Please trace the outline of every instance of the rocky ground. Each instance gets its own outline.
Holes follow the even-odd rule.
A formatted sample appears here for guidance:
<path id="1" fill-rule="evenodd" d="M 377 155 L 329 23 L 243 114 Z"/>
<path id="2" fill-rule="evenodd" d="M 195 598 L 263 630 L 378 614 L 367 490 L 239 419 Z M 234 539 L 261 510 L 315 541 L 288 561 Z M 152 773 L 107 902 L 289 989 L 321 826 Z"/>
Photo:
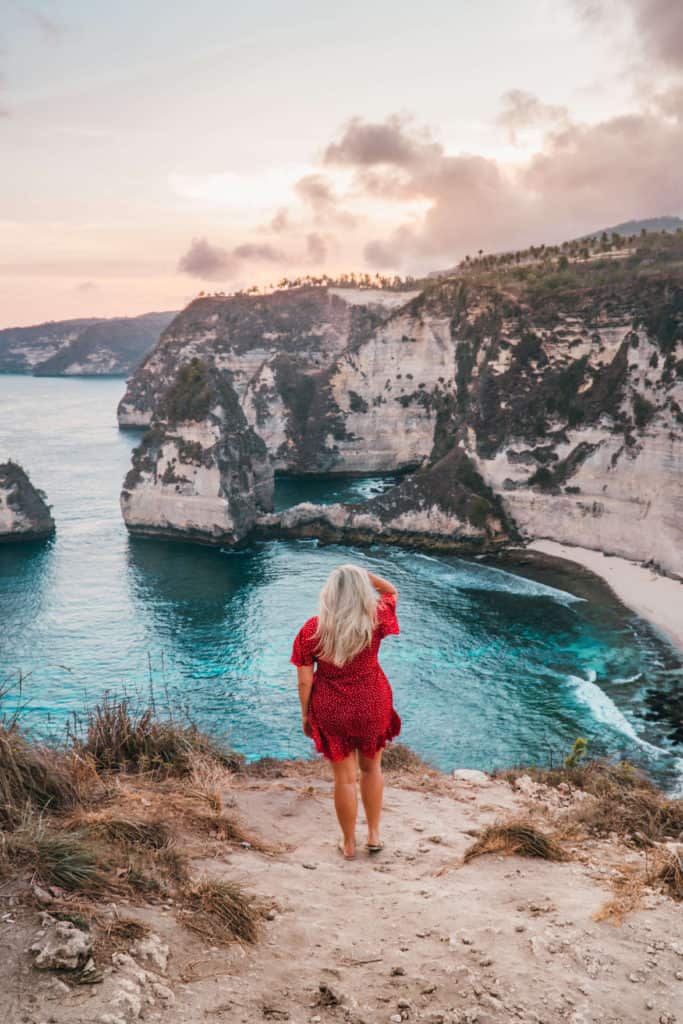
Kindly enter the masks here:
<path id="1" fill-rule="evenodd" d="M 190 852 L 192 875 L 237 881 L 258 899 L 262 917 L 257 942 L 215 945 L 184 927 L 177 900 L 136 905 L 123 899 L 101 904 L 95 925 L 74 898 L 70 923 L 63 917 L 69 901 L 35 886 L 32 901 L 15 879 L 0 889 L 0 1014 L 8 1024 L 125 1024 L 139 1020 L 177 1024 L 278 1021 L 310 1024 L 413 1021 L 434 1024 L 490 1024 L 510 1021 L 583 1024 L 673 1024 L 683 1021 L 683 906 L 656 889 L 628 883 L 643 866 L 645 854 L 616 838 L 591 839 L 567 826 L 567 811 L 582 795 L 540 786 L 526 777 L 514 783 L 466 771 L 450 777 L 421 768 L 389 773 L 384 827 L 385 851 L 372 858 L 361 849 L 355 861 L 345 862 L 337 852 L 329 770 L 318 762 L 273 768 L 263 776 L 223 773 L 219 784 L 223 808 L 253 833 L 254 842 L 195 842 Z M 463 863 L 463 855 L 485 825 L 510 816 L 529 819 L 560 835 L 569 860 L 557 862 L 491 853 Z M 138 811 L 153 799 L 143 788 L 137 795 Z"/>

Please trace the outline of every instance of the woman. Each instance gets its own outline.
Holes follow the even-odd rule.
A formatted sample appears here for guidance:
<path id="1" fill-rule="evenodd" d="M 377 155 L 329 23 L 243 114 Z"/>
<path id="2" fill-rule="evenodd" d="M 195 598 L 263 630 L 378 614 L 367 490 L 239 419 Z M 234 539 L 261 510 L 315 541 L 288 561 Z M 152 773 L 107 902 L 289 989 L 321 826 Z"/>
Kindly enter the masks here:
<path id="1" fill-rule="evenodd" d="M 304 734 L 314 740 L 317 750 L 331 762 L 334 770 L 334 803 L 343 838 L 339 849 L 347 860 L 355 856 L 355 828 L 357 812 L 357 767 L 360 763 L 360 789 L 368 827 L 367 851 L 376 854 L 384 847 L 379 835 L 383 792 L 381 761 L 383 746 L 400 733 L 401 721 L 393 706 L 392 689 L 377 660 L 380 642 L 386 635 L 400 633 L 396 615 L 397 589 L 385 580 L 355 565 L 348 564 L 335 568 L 320 592 L 319 615 L 308 620 L 295 637 L 291 660 L 298 670 L 298 684 Z"/>

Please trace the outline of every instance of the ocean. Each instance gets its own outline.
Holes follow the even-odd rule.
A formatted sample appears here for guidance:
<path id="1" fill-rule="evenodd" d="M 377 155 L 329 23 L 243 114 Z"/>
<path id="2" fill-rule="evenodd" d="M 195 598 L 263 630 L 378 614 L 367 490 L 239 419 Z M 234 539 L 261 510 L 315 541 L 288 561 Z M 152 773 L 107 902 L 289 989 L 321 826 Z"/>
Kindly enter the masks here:
<path id="1" fill-rule="evenodd" d="M 7 713 L 20 705 L 25 727 L 42 735 L 60 736 L 69 717 L 78 719 L 107 692 L 156 702 L 226 740 L 249 758 L 310 756 L 311 745 L 301 732 L 295 673 L 289 661 L 293 636 L 315 609 L 318 590 L 331 569 L 342 561 L 355 561 L 391 579 L 398 586 L 401 635 L 383 642 L 380 660 L 392 684 L 403 726 L 402 739 L 438 767 L 500 768 L 520 764 L 558 764 L 579 735 L 588 739 L 592 753 L 630 757 L 675 792 L 682 784 L 683 748 L 675 743 L 667 703 L 683 683 L 681 658 L 656 631 L 604 594 L 587 600 L 562 587 L 489 563 L 379 547 L 356 549 L 299 541 L 258 543 L 236 552 L 127 537 L 117 499 L 139 433 L 117 430 L 116 405 L 125 388 L 122 379 L 66 379 L 0 375 L 0 462 L 10 457 L 24 465 L 34 484 L 46 491 L 58 526 L 55 540 L 40 544 L 0 546 L 0 675 Z M 281 480 L 276 483 L 276 505 L 281 508 L 302 500 L 359 500 L 389 485 L 386 479 Z"/>

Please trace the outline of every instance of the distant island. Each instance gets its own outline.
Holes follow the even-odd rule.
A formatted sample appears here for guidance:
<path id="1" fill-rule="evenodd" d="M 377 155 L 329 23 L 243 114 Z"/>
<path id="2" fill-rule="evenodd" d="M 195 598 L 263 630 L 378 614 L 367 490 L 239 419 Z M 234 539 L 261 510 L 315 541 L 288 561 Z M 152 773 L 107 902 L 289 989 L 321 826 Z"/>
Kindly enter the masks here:
<path id="1" fill-rule="evenodd" d="M 176 312 L 154 312 L 138 316 L 105 319 L 91 318 L 53 321 L 34 326 L 0 329 L 0 373 L 22 373 L 40 376 L 126 376 L 131 373 L 150 349 L 156 344 L 162 331 L 175 318 Z"/>

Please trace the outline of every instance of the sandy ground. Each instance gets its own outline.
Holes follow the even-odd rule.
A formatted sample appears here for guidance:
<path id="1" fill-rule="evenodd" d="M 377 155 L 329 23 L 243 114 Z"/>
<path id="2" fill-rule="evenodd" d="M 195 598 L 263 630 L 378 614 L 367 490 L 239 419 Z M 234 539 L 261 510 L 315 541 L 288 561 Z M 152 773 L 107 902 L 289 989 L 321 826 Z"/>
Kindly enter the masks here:
<path id="1" fill-rule="evenodd" d="M 174 908 L 116 909 L 145 919 L 171 948 L 167 968 L 151 965 L 141 955 L 135 960 L 149 972 L 140 982 L 131 966 L 106 967 L 103 984 L 72 988 L 35 970 L 26 951 L 37 928 L 36 911 L 0 908 L 0 1019 L 15 1024 L 112 1024 L 121 1009 L 121 992 L 130 991 L 130 1008 L 120 1020 L 183 1024 L 278 1021 L 315 1024 L 417 1021 L 429 1024 L 488 1024 L 520 1021 L 526 1024 L 675 1024 L 683 1021 L 683 907 L 648 889 L 644 904 L 620 925 L 594 922 L 593 915 L 610 896 L 609 882 L 619 864 L 633 856 L 615 842 L 582 843 L 567 864 L 487 854 L 464 865 L 461 856 L 472 840 L 471 832 L 502 815 L 527 811 L 531 798 L 501 781 L 458 782 L 419 775 L 394 781 L 387 787 L 383 854 L 344 862 L 338 853 L 327 768 L 316 764 L 302 774 L 270 779 L 236 777 L 224 797 L 228 808 L 280 849 L 270 854 L 226 846 L 223 854 L 195 861 L 192 873 L 233 878 L 271 903 L 258 945 L 210 948 L 176 922 Z"/>
<path id="2" fill-rule="evenodd" d="M 539 540 L 530 544 L 529 548 L 551 556 L 563 558 L 577 563 L 602 577 L 621 601 L 643 618 L 655 625 L 679 650 L 683 652 L 683 583 L 656 573 L 651 569 L 619 557 L 608 556 L 598 551 L 560 544 L 552 541 Z"/>

